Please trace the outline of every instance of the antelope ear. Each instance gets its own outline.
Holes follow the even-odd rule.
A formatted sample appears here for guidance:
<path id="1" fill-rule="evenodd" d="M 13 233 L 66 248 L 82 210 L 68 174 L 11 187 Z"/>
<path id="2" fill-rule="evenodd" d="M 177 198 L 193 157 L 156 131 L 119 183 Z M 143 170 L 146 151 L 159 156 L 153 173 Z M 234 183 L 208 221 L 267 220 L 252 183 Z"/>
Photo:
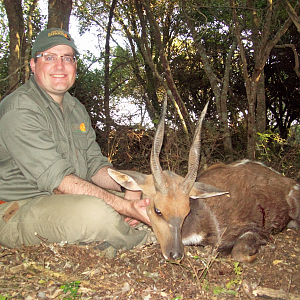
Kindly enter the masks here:
<path id="1" fill-rule="evenodd" d="M 153 182 L 152 175 L 145 175 L 141 173 L 133 171 L 124 170 L 118 171 L 112 169 L 108 169 L 108 174 L 119 184 L 125 188 L 129 190 L 136 191 L 141 191 L 145 194 L 148 195 L 152 193 L 153 193 L 154 186 Z"/>
<path id="2" fill-rule="evenodd" d="M 211 185 L 199 182 L 195 182 L 193 187 L 190 193 L 190 198 L 195 199 L 199 199 L 199 198 L 203 199 L 204 198 L 208 198 L 222 195 L 227 194 L 229 194 L 229 192 L 219 190 L 219 189 L 212 186 Z"/>
<path id="3" fill-rule="evenodd" d="M 108 174 L 119 184 L 125 188 L 129 190 L 137 191 L 141 191 L 142 189 L 136 181 L 124 171 L 117 171 L 112 169 L 108 169 Z M 139 173 L 142 181 L 143 181 L 143 174 Z"/>

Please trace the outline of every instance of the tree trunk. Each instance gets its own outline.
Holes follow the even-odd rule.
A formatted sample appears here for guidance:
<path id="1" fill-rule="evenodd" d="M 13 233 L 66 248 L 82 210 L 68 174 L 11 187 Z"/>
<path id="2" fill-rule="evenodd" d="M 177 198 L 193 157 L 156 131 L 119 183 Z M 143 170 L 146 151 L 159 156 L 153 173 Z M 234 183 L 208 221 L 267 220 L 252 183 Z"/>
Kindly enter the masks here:
<path id="1" fill-rule="evenodd" d="M 156 91 L 157 91 L 157 79 L 150 66 L 147 64 L 145 58 L 144 60 L 145 64 L 144 65 L 146 79 L 141 74 L 140 67 L 138 63 L 139 61 L 138 56 L 137 58 L 136 48 L 140 50 L 140 52 L 143 57 L 143 53 L 140 49 L 142 46 L 139 38 L 135 38 L 129 30 L 127 25 L 123 22 L 123 16 L 119 16 L 118 11 L 115 11 L 115 18 L 121 25 L 125 33 L 129 43 L 133 57 L 133 59 L 131 62 L 132 69 L 138 83 L 143 87 L 144 91 L 142 94 L 142 103 L 145 103 L 146 109 L 150 118 L 151 118 L 152 122 L 155 122 L 155 120 L 159 119 L 159 103 Z"/>
<path id="2" fill-rule="evenodd" d="M 233 153 L 231 137 L 228 122 L 227 96 L 229 87 L 229 77 L 231 65 L 232 58 L 236 47 L 236 42 L 233 42 L 231 47 L 228 52 L 225 64 L 225 68 L 224 73 L 222 80 L 219 80 L 211 67 L 210 62 L 205 49 L 201 42 L 198 38 L 198 36 L 192 23 L 187 18 L 187 22 L 192 33 L 194 41 L 197 46 L 199 53 L 201 57 L 204 69 L 209 80 L 215 97 L 217 112 L 219 116 L 220 121 L 220 125 L 223 135 L 223 143 L 226 160 L 233 161 Z M 220 85 L 220 81 L 222 81 L 222 85 Z"/>
<path id="3" fill-rule="evenodd" d="M 22 9 L 22 0 L 3 0 L 9 23 L 10 51 L 9 61 L 8 66 L 9 76 L 9 86 L 7 94 L 15 90 L 22 81 L 20 70 L 21 70 L 24 64 L 24 45 L 26 45 L 23 14 Z"/>
<path id="4" fill-rule="evenodd" d="M 229 83 L 230 82 L 229 77 L 231 65 L 232 58 L 235 50 L 236 48 L 236 44 L 234 41 L 228 53 L 227 58 L 225 63 L 225 67 L 222 85 L 221 95 L 220 102 L 220 108 L 221 106 L 220 115 L 221 123 L 223 128 L 224 136 L 223 141 L 225 156 L 228 161 L 233 161 L 233 152 L 231 136 L 228 121 L 227 95 L 228 95 Z"/>
<path id="5" fill-rule="evenodd" d="M 48 29 L 53 28 L 60 28 L 64 30 L 69 31 L 69 21 L 72 8 L 72 0 L 49 0 L 48 3 L 48 23 L 47 27 Z"/>
<path id="6" fill-rule="evenodd" d="M 111 27 L 113 18 L 114 10 L 118 0 L 113 0 L 110 9 L 109 17 L 109 21 L 107 27 L 106 34 L 105 55 L 105 81 L 104 92 L 105 90 L 104 97 L 104 112 L 106 119 L 105 130 L 108 142 L 109 142 L 109 139 L 108 139 L 110 131 L 111 122 L 110 113 L 109 103 L 110 95 L 110 76 L 109 72 L 110 68 L 109 69 L 110 55 L 110 47 Z"/>
<path id="7" fill-rule="evenodd" d="M 38 0 L 34 0 L 30 6 L 29 9 L 29 14 L 27 17 L 27 44 L 24 54 L 24 63 L 25 67 L 24 78 L 25 82 L 28 81 L 28 80 L 30 76 L 30 69 L 29 64 L 31 51 L 32 37 L 33 28 L 32 23 L 32 18 L 34 11 L 36 8 Z"/>
<path id="8" fill-rule="evenodd" d="M 137 11 L 141 24 L 142 30 L 141 37 L 141 41 L 143 45 L 141 49 L 147 64 L 151 67 L 152 70 L 167 92 L 168 96 L 172 101 L 175 108 L 178 113 L 184 131 L 186 135 L 187 139 L 189 139 L 189 131 L 193 132 L 194 129 L 192 125 L 190 117 L 184 102 L 183 102 L 175 85 L 165 50 L 165 46 L 162 41 L 160 30 L 158 24 L 153 15 L 149 3 L 146 1 L 140 1 L 136 0 L 135 3 Z M 159 73 L 153 61 L 151 51 L 148 45 L 148 40 L 146 27 L 145 17 L 143 13 L 144 8 L 146 12 L 147 21 L 148 20 L 156 43 L 155 45 L 159 53 L 160 58 L 164 73 L 164 79 Z"/>
<path id="9" fill-rule="evenodd" d="M 273 5 L 271 1 L 268 1 L 268 5 L 264 21 L 264 25 L 259 35 L 254 33 L 258 29 L 258 25 L 254 19 L 256 15 L 254 1 L 249 1 L 248 4 L 253 7 L 252 14 L 253 25 L 252 31 L 253 35 L 252 35 L 254 47 L 254 52 L 255 64 L 253 70 L 252 76 L 250 76 L 247 70 L 248 66 L 245 53 L 245 49 L 242 42 L 242 38 L 237 15 L 236 8 L 238 5 L 236 0 L 229 0 L 232 8 L 233 24 L 234 22 L 236 37 L 238 42 L 241 60 L 242 60 L 243 74 L 245 82 L 248 104 L 248 120 L 247 143 L 247 156 L 251 159 L 255 159 L 255 152 L 256 144 L 255 146 L 256 130 L 256 120 L 257 116 L 256 111 L 258 85 L 261 79 L 264 67 L 271 51 L 292 23 L 291 18 L 287 19 L 280 29 L 275 34 L 272 32 L 273 39 L 270 39 L 270 28 L 273 21 Z M 299 4 L 297 1 L 295 12 L 299 9 Z M 258 36 L 262 36 L 259 42 L 258 40 Z"/>
<path id="10" fill-rule="evenodd" d="M 300 23 L 299 18 L 296 12 L 289 2 L 288 0 L 281 0 L 282 3 L 290 17 L 297 28 L 298 32 L 300 32 Z"/>
<path id="11" fill-rule="evenodd" d="M 266 105 L 265 88 L 265 84 L 264 80 L 265 80 L 264 72 L 263 70 L 259 79 L 257 90 L 257 101 L 256 116 L 257 114 L 256 121 L 256 128 L 258 132 L 263 133 L 266 129 Z"/>
<path id="12" fill-rule="evenodd" d="M 249 88 L 251 96 L 248 96 L 248 117 L 247 122 L 248 120 L 247 126 L 248 124 L 247 137 L 247 156 L 248 158 L 253 160 L 255 159 L 256 145 L 256 115 L 255 111 L 256 97 L 256 85 L 254 82 Z"/>
<path id="13" fill-rule="evenodd" d="M 201 56 L 203 64 L 206 74 L 209 79 L 215 98 L 217 110 L 219 116 L 220 122 L 220 127 L 223 134 L 223 143 L 225 155 L 229 161 L 233 161 L 233 152 L 231 139 L 230 132 L 228 125 L 227 95 L 229 86 L 229 77 L 230 63 L 234 50 L 235 46 L 233 44 L 233 50 L 229 52 L 227 58 L 227 62 L 225 68 L 221 87 L 219 81 L 213 71 L 210 65 L 208 57 L 204 48 L 202 44 L 195 42 L 198 46 L 199 52 Z"/>

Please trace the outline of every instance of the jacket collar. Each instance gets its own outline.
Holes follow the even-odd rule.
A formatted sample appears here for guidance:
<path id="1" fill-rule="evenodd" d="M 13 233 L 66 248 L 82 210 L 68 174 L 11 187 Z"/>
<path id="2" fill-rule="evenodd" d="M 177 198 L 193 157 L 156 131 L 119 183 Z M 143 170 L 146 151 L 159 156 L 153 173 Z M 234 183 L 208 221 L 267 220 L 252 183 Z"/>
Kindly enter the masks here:
<path id="1" fill-rule="evenodd" d="M 48 107 L 54 103 L 56 105 L 58 105 L 58 103 L 54 101 L 52 97 L 41 87 L 39 86 L 35 80 L 34 76 L 32 75 L 30 78 L 29 82 L 32 87 L 39 93 L 41 97 L 40 100 L 46 106 L 44 107 Z M 76 103 L 74 99 L 70 94 L 69 92 L 66 92 L 63 99 L 63 107 L 70 106 L 68 107 L 72 110 Z"/>

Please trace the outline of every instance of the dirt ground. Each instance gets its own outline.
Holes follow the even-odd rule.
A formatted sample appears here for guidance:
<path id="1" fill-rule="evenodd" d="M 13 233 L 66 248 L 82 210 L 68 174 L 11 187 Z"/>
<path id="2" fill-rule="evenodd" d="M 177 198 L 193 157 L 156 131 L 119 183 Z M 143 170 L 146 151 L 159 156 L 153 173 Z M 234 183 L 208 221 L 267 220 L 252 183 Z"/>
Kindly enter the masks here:
<path id="1" fill-rule="evenodd" d="M 269 244 L 261 249 L 256 261 L 251 264 L 233 262 L 229 257 L 219 255 L 212 249 L 208 247 L 185 247 L 185 258 L 180 262 L 168 262 L 162 257 L 160 247 L 155 243 L 129 251 L 119 251 L 117 257 L 113 259 L 102 257 L 100 252 L 92 247 L 96 245 L 60 245 L 43 243 L 37 246 L 24 247 L 20 249 L 8 249 L 0 246 L 0 300 L 9 299 L 139 299 L 147 300 L 152 299 L 258 299 L 300 299 L 300 231 L 288 229 L 277 235 L 273 236 Z"/>

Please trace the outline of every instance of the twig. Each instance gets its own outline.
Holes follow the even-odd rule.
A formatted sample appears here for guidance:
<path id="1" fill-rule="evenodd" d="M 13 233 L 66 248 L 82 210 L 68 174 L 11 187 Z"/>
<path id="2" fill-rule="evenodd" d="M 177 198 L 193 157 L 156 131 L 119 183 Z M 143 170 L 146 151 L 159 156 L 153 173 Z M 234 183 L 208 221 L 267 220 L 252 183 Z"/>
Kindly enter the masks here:
<path id="1" fill-rule="evenodd" d="M 41 236 L 36 232 L 34 233 L 36 237 L 37 236 L 43 243 L 48 244 L 49 244 L 48 239 L 45 238 Z"/>
<path id="2" fill-rule="evenodd" d="M 19 67 L 12 73 L 7 76 L 7 77 L 0 79 L 0 82 L 6 81 L 7 80 L 12 76 L 14 75 L 20 70 L 24 67 L 30 64 L 28 63 L 30 62 L 26 63 Z"/>
<path id="3" fill-rule="evenodd" d="M 294 70 L 298 78 L 300 78 L 299 64 L 299 60 L 298 55 L 296 48 L 294 44 L 285 44 L 281 45 L 276 45 L 275 48 L 291 48 L 292 52 L 293 51 L 295 63 L 294 68 Z"/>
<path id="4" fill-rule="evenodd" d="M 200 280 L 196 270 L 195 269 L 193 265 L 190 261 L 191 260 L 187 258 L 188 261 L 190 266 L 191 266 L 193 270 L 197 281 L 200 287 Z"/>
<path id="5" fill-rule="evenodd" d="M 249 299 L 253 299 L 253 296 L 258 297 L 266 298 L 270 299 L 283 300 L 289 299 L 290 300 L 300 300 L 300 296 L 295 294 L 292 294 L 281 289 L 277 290 L 269 288 L 265 288 L 252 284 L 252 285 L 248 283 L 248 282 L 244 280 L 242 284 L 243 290 L 248 297 Z"/>
<path id="6" fill-rule="evenodd" d="M 49 248 L 55 255 L 56 256 L 61 259 L 63 259 L 61 255 L 58 253 L 53 244 L 51 244 L 47 241 L 49 240 L 41 236 L 36 232 L 35 231 L 35 235 L 41 240 L 43 245 Z"/>
<path id="7" fill-rule="evenodd" d="M 205 267 L 202 271 L 199 277 L 200 278 L 204 277 L 203 276 L 205 277 L 209 269 L 212 265 L 216 259 L 219 253 L 220 252 L 216 252 L 216 254 L 212 257 L 211 257 L 209 261 L 205 266 Z M 215 248 L 214 248 L 212 252 L 214 252 Z"/>
<path id="8" fill-rule="evenodd" d="M 227 229 L 227 226 L 223 231 L 220 237 L 218 244 L 216 244 L 212 250 L 212 256 L 209 261 L 206 265 L 204 269 L 202 271 L 200 275 L 200 279 L 204 274 L 204 277 L 205 277 L 207 273 L 209 268 L 210 268 L 216 259 L 219 253 L 217 249 L 219 248 L 222 238 L 224 234 Z M 204 272 L 205 272 L 206 272 L 205 275 Z"/>
<path id="9" fill-rule="evenodd" d="M 12 255 L 16 253 L 14 252 L 4 252 L 4 253 L 0 255 L 0 258 L 10 255 Z"/>

